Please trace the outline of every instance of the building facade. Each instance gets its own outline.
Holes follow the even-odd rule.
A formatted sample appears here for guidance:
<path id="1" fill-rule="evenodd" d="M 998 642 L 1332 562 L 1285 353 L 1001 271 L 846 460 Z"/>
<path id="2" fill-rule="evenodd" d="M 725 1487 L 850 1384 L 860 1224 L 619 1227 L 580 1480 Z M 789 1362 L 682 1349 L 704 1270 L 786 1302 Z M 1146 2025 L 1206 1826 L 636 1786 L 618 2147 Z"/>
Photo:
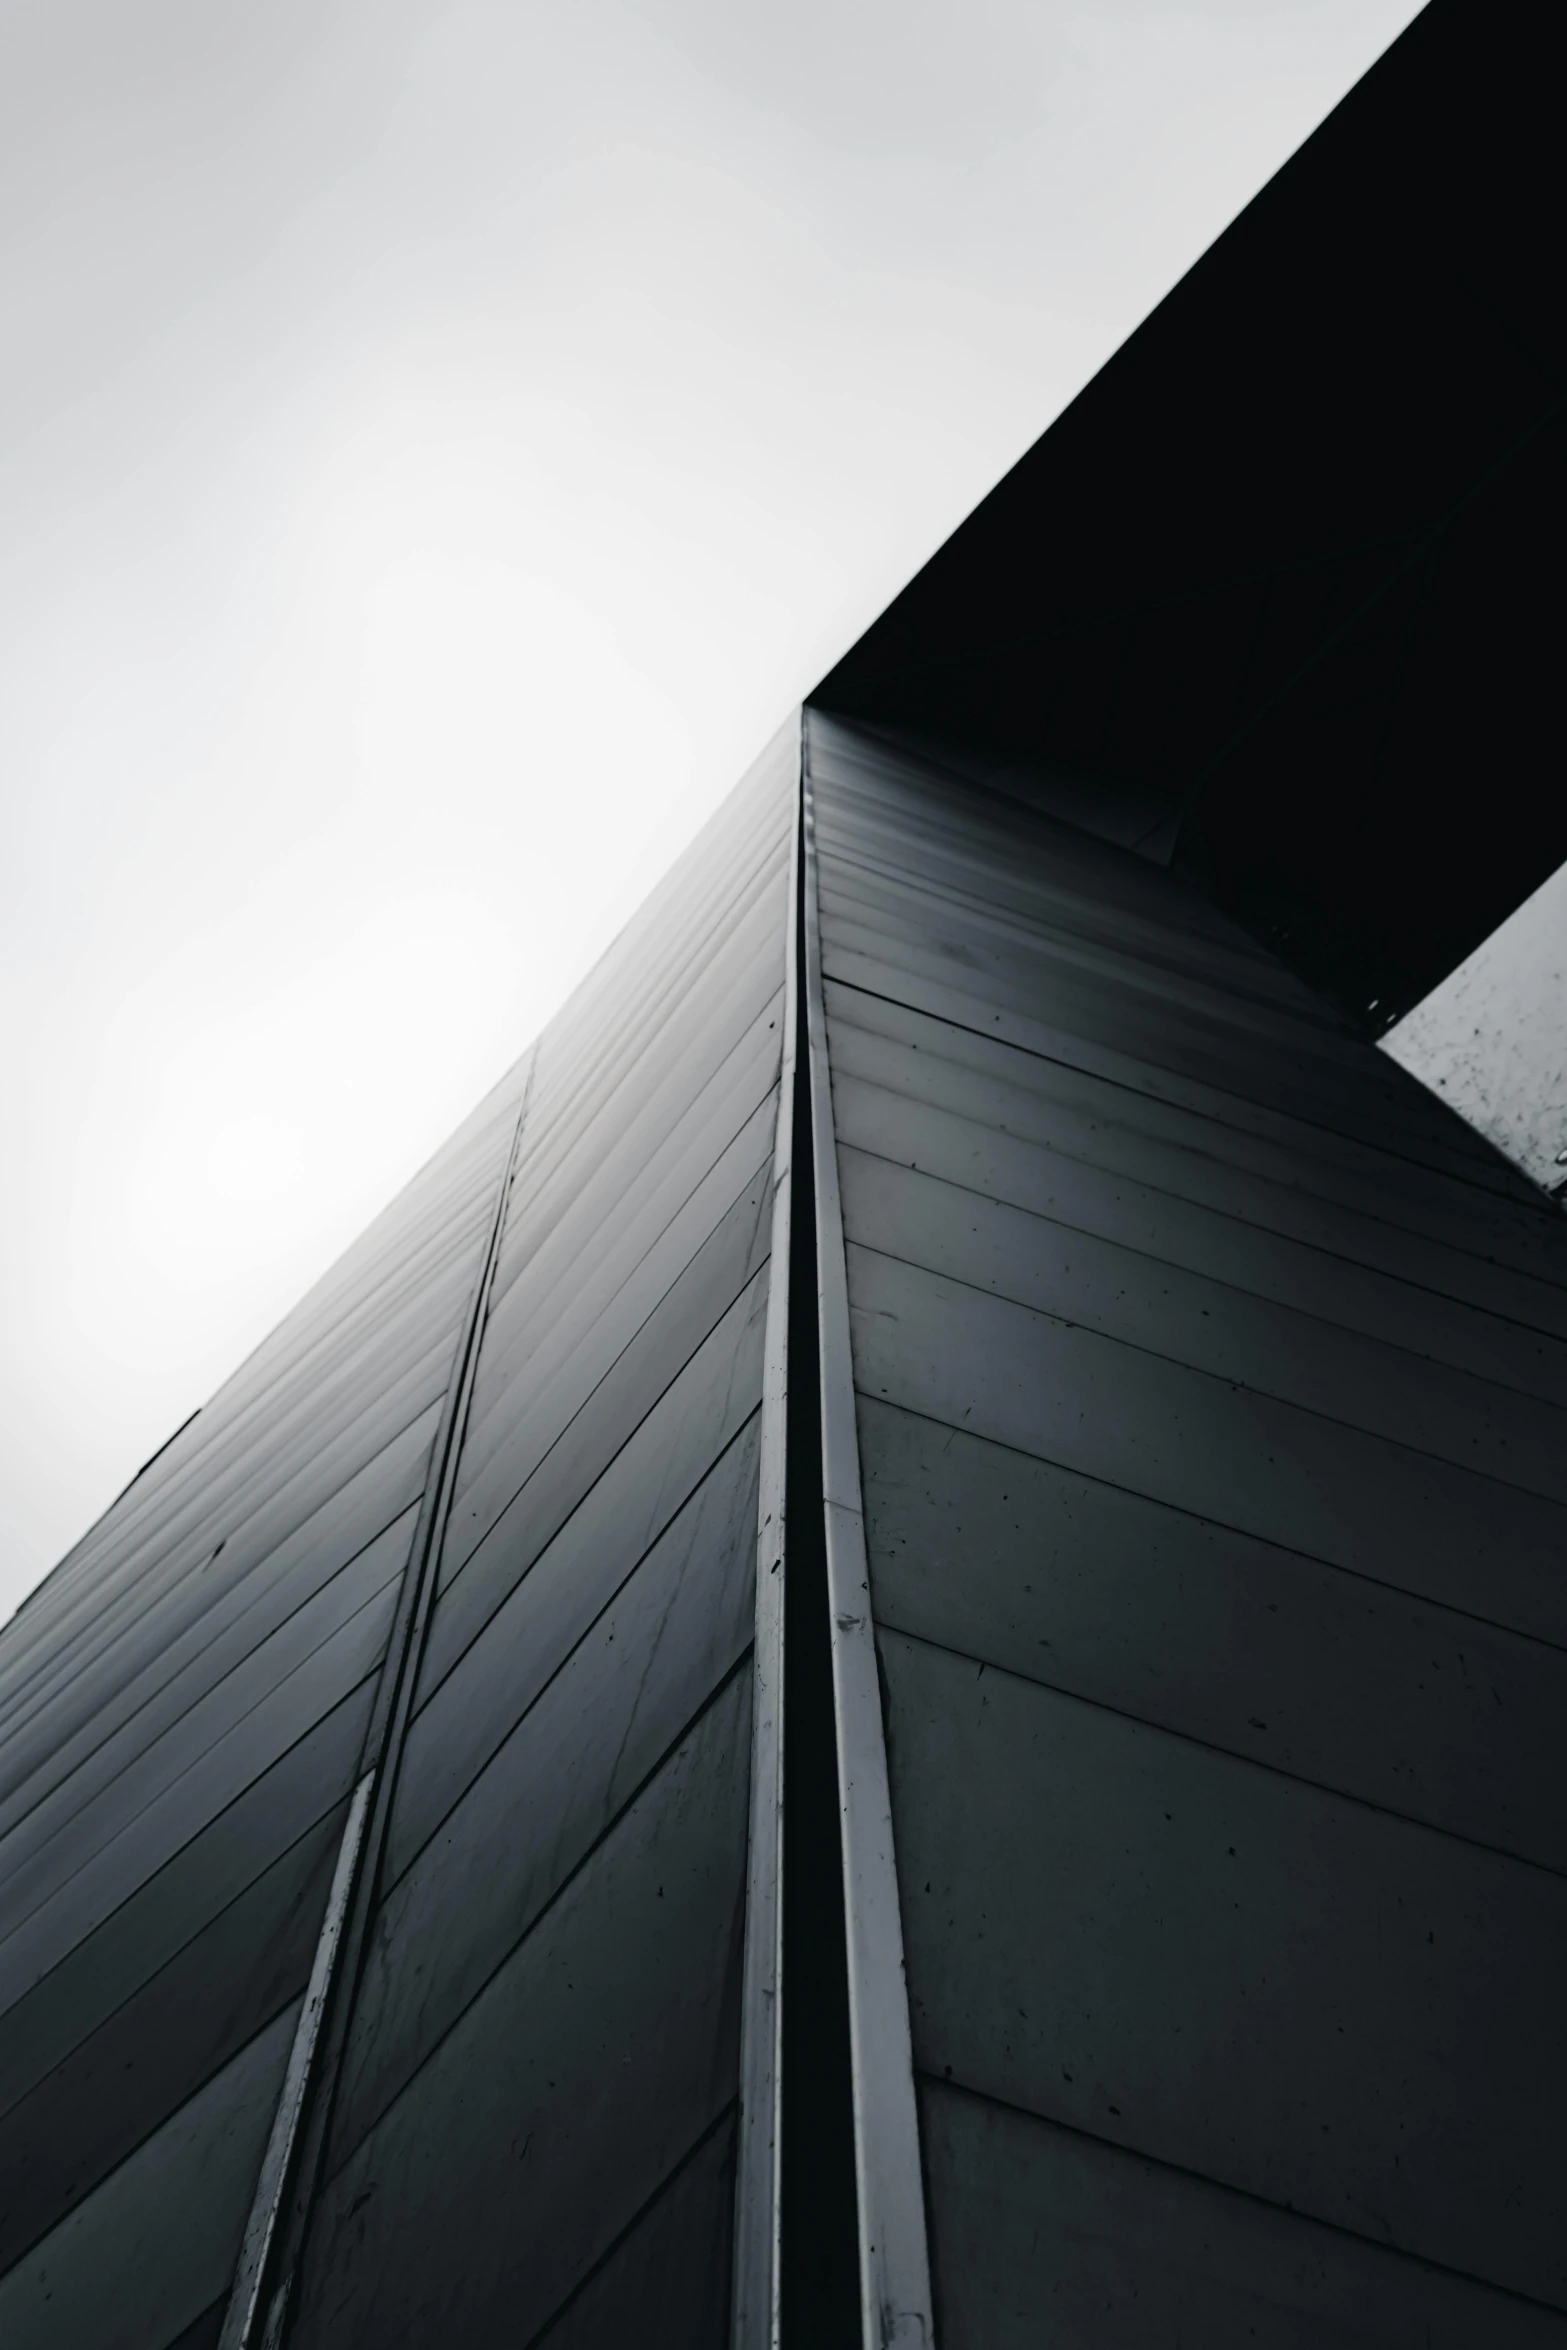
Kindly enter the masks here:
<path id="1" fill-rule="evenodd" d="M 1257 774 L 1337 727 L 1358 790 L 1374 796 L 1412 671 L 1436 666 L 1458 607 L 1417 520 L 1298 550 L 1288 479 L 1212 480 L 1205 618 L 1150 521 L 1124 603 L 1064 632 L 1029 564 L 1068 562 L 1084 451 L 1195 317 L 1248 338 L 1310 202 L 1424 150 L 1431 88 L 1469 75 L 1470 16 L 1433 9 L 779 735 L 582 988 L 431 1164 L 62 1562 L 0 1637 L 0 2339 L 17 2350 L 311 2350 L 472 2343 L 875 2350 L 1567 2343 L 1567 2020 L 1567 1226 L 1557 1208 L 1375 1046 L 1386 988 L 1402 1002 L 1560 857 L 1554 811 L 1531 818 L 1440 907 L 1369 927 L 1365 881 L 1393 832 L 1326 839 L 1320 805 L 1256 798 Z M 1487 411 L 1452 395 L 1446 450 L 1473 490 L 1440 510 L 1501 544 L 1518 502 Z M 1258 627 L 1196 675 L 1193 643 L 1251 582 Z M 1546 432 L 1500 348 L 1519 462 L 1538 483 Z M 1368 331 L 1330 251 L 1317 284 L 1346 348 Z M 1222 517 L 1273 536 L 1272 588 Z M 1415 835 L 1408 855 L 1429 880 L 1452 846 Z M 1395 607 L 1408 658 L 1381 664 Z"/>

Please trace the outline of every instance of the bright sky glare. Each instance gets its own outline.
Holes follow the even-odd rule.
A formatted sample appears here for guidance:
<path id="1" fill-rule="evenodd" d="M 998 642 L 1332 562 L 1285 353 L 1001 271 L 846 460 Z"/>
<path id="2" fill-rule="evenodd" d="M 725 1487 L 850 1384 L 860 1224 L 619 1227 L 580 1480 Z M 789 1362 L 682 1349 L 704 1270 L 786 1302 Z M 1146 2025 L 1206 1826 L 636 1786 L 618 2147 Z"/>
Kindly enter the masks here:
<path id="1" fill-rule="evenodd" d="M 0 37 L 0 775 L 0 974 L 10 1145 L 0 1166 L 0 1617 L 385 1201 L 535 1031 L 784 714 L 1415 12 L 1408 0 L 797 0 L 787 11 L 722 0 L 277 0 L 250 10 L 194 0 L 20 0 Z"/>

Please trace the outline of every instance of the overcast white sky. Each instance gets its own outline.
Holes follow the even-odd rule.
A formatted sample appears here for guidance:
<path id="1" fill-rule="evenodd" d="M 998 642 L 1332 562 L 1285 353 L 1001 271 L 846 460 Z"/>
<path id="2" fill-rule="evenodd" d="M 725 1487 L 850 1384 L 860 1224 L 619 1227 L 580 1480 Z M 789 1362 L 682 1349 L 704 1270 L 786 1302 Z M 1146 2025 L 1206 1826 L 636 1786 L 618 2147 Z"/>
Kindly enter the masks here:
<path id="1" fill-rule="evenodd" d="M 0 954 L 7 1145 L 0 1161 L 0 1616 L 392 1193 L 545 1018 L 780 718 L 1416 11 L 1406 1 L 796 0 L 764 10 L 746 0 L 266 0 L 0 0 Z"/>

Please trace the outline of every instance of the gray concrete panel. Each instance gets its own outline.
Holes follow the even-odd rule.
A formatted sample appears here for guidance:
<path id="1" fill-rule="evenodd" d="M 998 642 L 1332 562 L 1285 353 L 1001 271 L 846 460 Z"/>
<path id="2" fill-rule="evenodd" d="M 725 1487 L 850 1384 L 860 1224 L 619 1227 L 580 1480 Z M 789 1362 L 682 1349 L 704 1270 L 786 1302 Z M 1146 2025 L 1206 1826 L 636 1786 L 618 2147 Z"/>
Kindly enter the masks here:
<path id="1" fill-rule="evenodd" d="M 887 1074 L 900 1084 L 871 1083 L 848 1072 L 842 1050 L 835 1071 L 835 1107 L 841 1144 L 965 1187 L 1000 1203 L 1048 1216 L 1065 1226 L 1407 1350 L 1567 1408 L 1567 1345 L 1376 1263 L 1360 1262 L 1347 1250 L 1275 1230 L 1121 1171 L 1108 1183 L 1102 1167 L 1049 1143 L 1025 1139 L 1006 1125 L 1014 1088 L 965 1114 L 932 1101 L 923 1080 L 944 1066 L 928 1055 L 902 1054 Z"/>
<path id="2" fill-rule="evenodd" d="M 365 1527 L 374 1528 L 370 1540 L 383 1541 L 417 1500 L 435 1420 L 433 1410 L 390 1442 L 361 1472 L 281 1542 L 252 1556 L 248 1543 L 235 1544 L 242 1554 L 228 1579 L 218 1582 L 219 1559 L 211 1561 L 206 1579 L 219 1585 L 209 1599 L 188 1582 L 182 1607 L 170 1599 L 170 1637 L 161 1647 L 149 1639 L 140 1669 L 131 1669 L 131 1658 L 104 1658 L 95 1671 L 82 1673 L 96 1701 L 66 1706 L 63 1695 L 51 1710 L 61 1715 L 58 1740 L 23 1776 L 18 1754 L 0 1816 L 7 1828 L 47 1792 L 141 1722 L 154 1720 L 222 1677 L 256 1640 L 263 1639 L 353 1559 L 365 1545 Z"/>
<path id="3" fill-rule="evenodd" d="M 1563 2164 L 1552 2133 L 1567 2063 L 1555 1987 L 1567 1918 L 1563 1402 L 1567 1394 L 1567 1231 L 1439 1104 L 1384 1079 L 1377 1059 L 1169 874 L 962 786 L 887 744 L 812 716 L 809 754 L 820 813 L 826 983 L 869 1559 L 887 1697 L 891 1781 L 942 2337 L 950 2344 L 1557 2340 Z"/>
<path id="4" fill-rule="evenodd" d="M 1515 1630 L 1567 1645 L 1567 1586 L 1560 1568 L 1565 1525 L 1561 1505 L 1333 1420 L 867 1250 L 850 1248 L 857 1375 L 865 1392 L 1057 1464 Z"/>
<path id="5" fill-rule="evenodd" d="M 118 1736 L 105 1741 L 82 1767 L 28 1810 L 0 1842 L 0 1871 L 14 1915 L 21 1916 L 41 1883 L 55 1881 L 46 1848 L 65 1851 L 78 1868 L 138 1812 L 202 1762 L 235 1725 L 273 1697 L 403 1573 L 413 1529 L 413 1512 L 407 1511 L 314 1591 L 304 1590 L 294 1608 L 269 1632 L 263 1631 L 205 1687 L 178 1690 L 157 1705 L 142 1709 Z"/>
<path id="6" fill-rule="evenodd" d="M 1538 2306 L 1081 2134 L 938 2083 L 923 2086 L 922 2111 L 936 2220 L 933 2243 L 943 2350 L 1100 2350 L 1257 2350 L 1477 2350 L 1557 2350 L 1567 2339 L 1567 2319 Z"/>
<path id="7" fill-rule="evenodd" d="M 1112 1239 L 846 1147 L 840 1153 L 847 1229 L 886 1255 L 1209 1374 L 1252 1393 L 1271 1396 L 1559 1503 L 1567 1503 L 1567 1411 L 1359 1329 L 1347 1329 L 1303 1303 L 1281 1303 L 1209 1272 L 1195 1272 L 1132 1242 Z"/>
<path id="8" fill-rule="evenodd" d="M 1092 1019 L 1051 986 L 999 985 L 991 973 L 957 951 L 946 957 L 917 937 L 893 936 L 841 918 L 824 929 L 825 969 L 833 979 L 884 995 L 1170 1100 L 1192 1104 L 1241 1120 L 1243 1103 L 1253 1119 L 1302 1126 L 1341 1148 L 1390 1151 L 1437 1183 L 1464 1186 L 1511 1208 L 1520 1225 L 1548 1213 L 1548 1205 L 1523 1198 L 1524 1183 L 1497 1156 L 1495 1165 L 1455 1140 L 1437 1142 L 1424 1127 L 1388 1119 L 1373 1108 L 1340 1101 L 1337 1087 L 1306 1088 L 1281 1076 L 1264 1055 L 1241 1057 L 1217 1042 L 1207 1051 L 1175 1041 L 1179 1025 L 1155 1021 Z"/>
<path id="9" fill-rule="evenodd" d="M 326 1717 L 92 1931 L 79 1940 L 28 1992 L 0 2013 L 0 2113 L 6 2113 L 171 1962 L 201 1931 L 341 1800 L 335 1792 L 349 1781 L 362 1745 L 372 1694 L 367 1684 Z"/>
<path id="10" fill-rule="evenodd" d="M 455 2326 L 476 2338 L 532 2343 L 732 2107 L 737 2059 L 749 1691 L 742 1674 L 614 1827 L 324 2191 L 290 2338 L 300 2346 L 370 2337 L 391 2346 L 449 2338 Z M 695 2307 L 703 2305 L 702 2274 L 689 2279 Z"/>
<path id="11" fill-rule="evenodd" d="M 730 2265 L 735 2156 L 735 2124 L 730 2118 L 716 2128 L 647 2207 L 579 2289 L 535 2339 L 541 2350 L 599 2350 L 599 2345 L 635 2340 L 642 2350 L 718 2350 L 729 2339 Z"/>
<path id="12" fill-rule="evenodd" d="M 531 1392 L 524 1409 L 537 1413 L 561 1376 L 580 1402 L 585 1365 L 609 1366 L 605 1349 L 624 1342 L 625 1328 L 637 1328 L 768 1154 L 776 1121 L 777 1010 L 753 1039 L 744 1080 L 699 1103 L 668 1139 L 682 1146 L 648 1153 L 609 1228 L 596 1223 L 581 1237 L 554 1281 L 536 1280 L 537 1262 L 511 1287 L 504 1312 L 491 1313 L 486 1371 L 466 1435 L 459 1500 L 507 1439 L 513 1422 L 508 1406 L 514 1381 L 526 1377 Z"/>
<path id="13" fill-rule="evenodd" d="M 834 945 L 882 955 L 937 980 L 948 973 L 993 1004 L 1026 1011 L 1047 1003 L 1053 1020 L 1075 1037 L 1140 1056 L 1305 1120 L 1456 1172 L 1508 1197 L 1526 1197 L 1515 1175 L 1471 1130 L 1448 1120 L 1424 1090 L 1348 1035 L 1159 968 L 1063 946 L 1049 935 L 999 923 L 980 905 L 959 907 L 945 889 L 912 890 L 901 880 L 866 876 L 825 893 L 824 921 Z"/>
<path id="14" fill-rule="evenodd" d="M 553 1364 L 513 1390 L 508 1419 L 518 1441 L 497 1447 L 487 1468 L 455 1502 L 441 1576 L 445 1588 L 506 1513 L 530 1510 L 520 1498 L 542 1468 L 541 1486 L 553 1490 L 572 1462 L 586 1488 L 764 1264 L 770 1243 L 771 1154 L 748 1169 L 744 1187 L 708 1228 L 688 1233 L 690 1254 L 651 1303 L 634 1292 L 623 1293 L 575 1385 Z"/>
<path id="15" fill-rule="evenodd" d="M 307 1975 L 347 1806 L 339 1804 L 219 1914 L 148 1983 L 130 1996 L 15 2108 L 0 2148 L 0 2275 L 69 2209 L 124 2160 L 286 2007 L 292 2006 Z"/>
<path id="16" fill-rule="evenodd" d="M 986 998 L 957 984 L 925 978 L 880 955 L 830 946 L 825 960 L 828 980 L 872 998 L 880 998 L 1160 1103 L 1324 1164 L 1357 1186 L 1370 1177 L 1390 1202 L 1394 1194 L 1407 1194 L 1407 1213 L 1445 1234 L 1467 1225 L 1480 1253 L 1562 1286 L 1559 1233 L 1546 1208 L 1529 1206 L 1461 1173 L 1424 1164 L 1419 1158 L 1380 1151 L 1363 1137 L 1317 1124 L 1162 1066 L 1152 1055 L 1143 1057 L 1075 1037 L 1050 1019 L 1048 1003 L 1031 1013 L 993 1007 Z"/>
<path id="17" fill-rule="evenodd" d="M 924 2070 L 1330 2223 L 1559 2306 L 1567 2302 L 1567 2153 L 1556 2121 L 1567 2050 L 1559 1958 L 1567 1942 L 1567 1880 L 1308 1787 L 1295 1780 L 888 1631 L 883 1637 L 916 2053 Z"/>
<path id="18" fill-rule="evenodd" d="M 0 2279 L 0 2334 L 10 2350 L 84 2350 L 84 2345 L 113 2345 L 113 2350 L 164 2350 L 226 2290 L 292 2035 L 294 2011 L 286 2010 Z"/>
<path id="19" fill-rule="evenodd" d="M 1398 1813 L 1567 1873 L 1567 1651 L 1514 1634 L 955 1429 L 861 1398 L 860 1437 L 873 1586 L 878 1622 Z"/>
<path id="20" fill-rule="evenodd" d="M 559 1448 L 439 1597 L 419 1681 L 422 1706 L 573 1514 L 581 1511 L 583 1539 L 607 1541 L 619 1555 L 634 1555 L 653 1538 L 759 1403 L 766 1300 L 765 1267 L 683 1365 L 671 1365 L 670 1383 L 639 1419 L 585 1430 L 581 1454 Z M 601 1435 L 601 1448 L 590 1451 L 588 1439 Z"/>
<path id="21" fill-rule="evenodd" d="M 1311 1129 L 1280 1136 L 1252 1131 L 887 999 L 828 982 L 834 1066 L 888 1088 L 909 1088 L 908 1071 L 918 1067 L 918 1097 L 965 1115 L 994 1118 L 999 1129 L 1114 1175 L 1127 1175 L 1260 1228 L 1286 1233 L 1468 1302 L 1531 1329 L 1567 1339 L 1567 1297 L 1559 1251 L 1532 1222 L 1521 1228 L 1511 1214 L 1418 1176 L 1374 1153 L 1325 1151 Z M 1520 1228 L 1530 1243 L 1527 1267 L 1514 1266 Z"/>
<path id="22" fill-rule="evenodd" d="M 331 2156 L 335 2165 L 353 2148 L 698 1716 L 749 1649 L 753 1611 L 757 1430 L 753 1420 L 662 1538 L 594 1614 L 594 1595 L 577 1599 L 578 1623 L 561 1628 L 564 1593 L 520 1588 L 541 1603 L 515 1626 L 498 1619 L 479 1646 L 500 1648 L 497 1682 L 510 1659 L 515 1694 L 485 1692 L 488 1753 L 460 1780 L 443 1750 L 452 1726 L 437 1719 L 422 1746 L 410 1744 L 409 1795 L 420 1763 L 431 1789 L 419 1788 L 423 1818 L 388 1855 L 390 1882 L 358 2000 Z"/>
<path id="23" fill-rule="evenodd" d="M 0 1983 L 8 1999 L 26 1989 L 283 1756 L 328 1712 L 377 1673 L 395 1602 L 397 1585 L 389 1583 L 260 1705 L 228 1728 L 196 1765 L 136 1811 L 82 1864 L 53 1885 L 0 1941 Z M 68 1868 L 71 1854 L 49 1848 L 45 1856 L 51 1877 Z"/>

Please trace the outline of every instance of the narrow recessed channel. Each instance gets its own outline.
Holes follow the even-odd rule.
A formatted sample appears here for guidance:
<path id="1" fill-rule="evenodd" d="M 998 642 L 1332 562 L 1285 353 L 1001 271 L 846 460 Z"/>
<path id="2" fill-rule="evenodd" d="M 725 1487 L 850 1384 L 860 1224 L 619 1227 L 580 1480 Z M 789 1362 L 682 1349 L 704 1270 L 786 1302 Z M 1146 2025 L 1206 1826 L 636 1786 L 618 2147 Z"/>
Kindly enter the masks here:
<path id="1" fill-rule="evenodd" d="M 860 2327 L 856 2199 L 839 1784 L 830 1643 L 823 1503 L 816 1244 L 809 1066 L 802 985 L 795 1071 L 787 1416 L 784 1750 L 781 2319 L 785 2350 L 858 2350 Z"/>

